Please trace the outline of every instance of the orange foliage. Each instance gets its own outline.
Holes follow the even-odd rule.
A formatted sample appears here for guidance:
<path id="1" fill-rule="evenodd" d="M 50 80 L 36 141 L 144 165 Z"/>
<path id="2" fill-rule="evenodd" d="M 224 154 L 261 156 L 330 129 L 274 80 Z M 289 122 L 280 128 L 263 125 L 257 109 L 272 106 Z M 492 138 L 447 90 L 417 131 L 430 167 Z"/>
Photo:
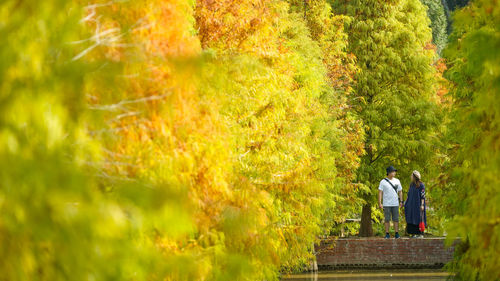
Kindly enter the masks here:
<path id="1" fill-rule="evenodd" d="M 205 232 L 214 227 L 214 217 L 218 216 L 225 201 L 230 195 L 225 177 L 229 171 L 225 171 L 227 156 L 224 149 L 224 131 L 219 124 L 217 113 L 212 106 L 201 101 L 194 84 L 189 82 L 194 79 L 196 62 L 189 58 L 199 55 L 201 50 L 199 40 L 189 32 L 192 25 L 189 20 L 190 6 L 184 1 L 146 1 L 132 4 L 116 3 L 91 9 L 102 16 L 88 22 L 96 29 L 102 25 L 118 27 L 124 36 L 109 46 L 103 46 L 100 51 L 107 58 L 119 59 L 124 65 L 123 74 L 117 79 L 121 89 L 107 91 L 96 87 L 92 92 L 93 100 L 89 101 L 95 107 L 104 107 L 103 102 L 112 104 L 116 109 L 106 113 L 104 118 L 109 127 L 109 131 L 114 133 L 111 142 L 106 142 L 106 149 L 117 153 L 108 154 L 108 162 L 113 164 L 108 172 L 127 178 L 141 178 L 152 179 L 163 188 L 188 190 L 190 201 L 196 209 L 185 207 L 197 212 L 194 223 L 198 227 L 200 232 Z M 213 159 L 218 159 L 218 163 L 212 163 Z M 117 95 L 108 95 L 111 91 Z"/>
<path id="2" fill-rule="evenodd" d="M 279 18 L 278 2 L 267 0 L 202 0 L 197 2 L 195 13 L 196 22 L 200 40 L 203 48 L 215 48 L 221 50 L 230 50 L 242 52 L 250 52 L 259 56 L 272 56 L 277 55 L 280 44 L 276 39 L 277 31 L 277 21 Z"/>

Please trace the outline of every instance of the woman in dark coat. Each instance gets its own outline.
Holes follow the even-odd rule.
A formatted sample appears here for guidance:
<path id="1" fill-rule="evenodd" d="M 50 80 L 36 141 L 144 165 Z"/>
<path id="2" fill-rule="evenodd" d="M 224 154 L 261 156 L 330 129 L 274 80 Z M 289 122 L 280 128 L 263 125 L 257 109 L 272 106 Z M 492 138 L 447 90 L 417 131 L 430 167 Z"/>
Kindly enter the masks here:
<path id="1" fill-rule="evenodd" d="M 407 199 L 405 203 L 405 216 L 407 224 L 407 233 L 410 234 L 410 237 L 423 237 L 423 233 L 419 229 L 419 225 L 422 220 L 427 228 L 426 215 L 425 192 L 425 187 L 421 179 L 420 173 L 417 171 L 413 171 L 411 178 L 411 182 L 409 190 L 408 189 Z"/>

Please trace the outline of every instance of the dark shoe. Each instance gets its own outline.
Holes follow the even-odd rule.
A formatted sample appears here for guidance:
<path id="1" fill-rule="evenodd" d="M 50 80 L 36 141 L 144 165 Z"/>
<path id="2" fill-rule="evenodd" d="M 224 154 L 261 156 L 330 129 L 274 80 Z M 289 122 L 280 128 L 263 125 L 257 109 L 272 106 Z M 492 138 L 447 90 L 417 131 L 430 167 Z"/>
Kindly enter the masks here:
<path id="1" fill-rule="evenodd" d="M 396 233 L 395 235 L 395 239 L 399 239 L 400 237 L 399 233 Z"/>
<path id="2" fill-rule="evenodd" d="M 389 239 L 390 238 L 390 234 L 388 233 L 386 233 L 385 238 L 385 239 Z"/>

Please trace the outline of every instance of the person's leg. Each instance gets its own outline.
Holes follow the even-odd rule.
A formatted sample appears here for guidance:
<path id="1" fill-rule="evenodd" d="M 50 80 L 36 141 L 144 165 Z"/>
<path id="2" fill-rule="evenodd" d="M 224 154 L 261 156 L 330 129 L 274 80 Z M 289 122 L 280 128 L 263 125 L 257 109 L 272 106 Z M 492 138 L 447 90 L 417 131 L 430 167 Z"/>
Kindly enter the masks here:
<path id="1" fill-rule="evenodd" d="M 391 212 L 390 207 L 383 207 L 384 213 L 385 230 L 385 234 L 386 232 L 385 238 L 389 238 L 389 231 L 391 216 Z"/>
<path id="2" fill-rule="evenodd" d="M 393 207 L 392 210 L 392 217 L 394 226 L 395 234 L 395 238 L 399 238 L 399 207 Z"/>
<path id="3" fill-rule="evenodd" d="M 413 224 L 409 223 L 407 223 L 407 233 L 411 235 L 410 236 L 416 235 L 418 233 L 416 229 L 417 229 L 417 226 Z"/>

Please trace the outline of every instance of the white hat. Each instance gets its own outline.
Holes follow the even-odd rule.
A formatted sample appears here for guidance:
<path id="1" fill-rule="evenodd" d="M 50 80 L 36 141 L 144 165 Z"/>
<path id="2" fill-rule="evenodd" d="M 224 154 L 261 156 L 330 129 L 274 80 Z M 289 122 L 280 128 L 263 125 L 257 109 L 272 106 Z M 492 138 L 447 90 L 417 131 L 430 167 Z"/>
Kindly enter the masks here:
<path id="1" fill-rule="evenodd" d="M 413 174 L 418 180 L 421 180 L 421 176 L 419 172 L 416 170 L 415 171 L 414 169 Z"/>

